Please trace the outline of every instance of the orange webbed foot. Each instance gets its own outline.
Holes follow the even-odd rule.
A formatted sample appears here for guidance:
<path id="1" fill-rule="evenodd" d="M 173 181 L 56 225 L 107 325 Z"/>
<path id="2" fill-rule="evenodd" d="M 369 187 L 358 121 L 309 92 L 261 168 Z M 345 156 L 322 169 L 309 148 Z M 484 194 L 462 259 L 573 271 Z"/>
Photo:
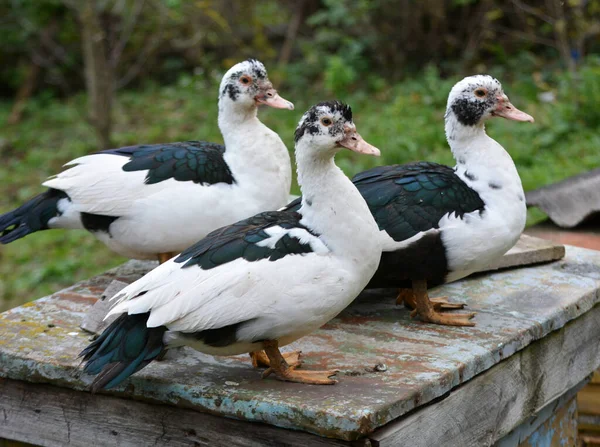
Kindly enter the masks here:
<path id="1" fill-rule="evenodd" d="M 278 380 L 300 383 L 322 385 L 333 385 L 337 383 L 337 380 L 330 378 L 339 372 L 338 370 L 310 371 L 304 370 L 300 371 L 296 370 L 296 366 L 290 366 L 276 371 L 274 368 L 269 368 L 263 372 L 262 377 L 265 378 L 274 373 Z"/>
<path id="2" fill-rule="evenodd" d="M 268 368 L 271 366 L 269 358 L 264 351 L 256 351 L 249 353 L 252 362 L 252 366 L 257 369 L 260 368 Z M 282 356 L 285 360 L 289 366 L 294 366 L 299 367 L 303 361 L 301 359 L 302 355 L 302 351 L 294 351 L 290 352 L 286 352 L 282 353 Z"/>

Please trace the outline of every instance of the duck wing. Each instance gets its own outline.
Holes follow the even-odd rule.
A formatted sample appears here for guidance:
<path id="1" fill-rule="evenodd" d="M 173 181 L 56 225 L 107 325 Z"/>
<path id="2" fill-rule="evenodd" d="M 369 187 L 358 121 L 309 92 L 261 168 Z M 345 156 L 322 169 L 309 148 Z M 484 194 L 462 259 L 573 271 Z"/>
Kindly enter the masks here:
<path id="1" fill-rule="evenodd" d="M 135 201 L 162 193 L 166 189 L 177 187 L 178 195 L 182 194 L 181 187 L 187 183 L 191 188 L 190 193 L 197 192 L 197 187 L 221 183 L 231 184 L 235 182 L 230 169 L 223 157 L 225 150 L 224 146 L 212 143 L 191 141 L 176 143 L 134 146 L 104 151 L 75 159 L 67 164 L 69 168 L 45 182 L 44 186 L 62 191 L 68 194 L 77 211 L 117 217 L 127 215 Z"/>
<path id="2" fill-rule="evenodd" d="M 459 217 L 471 212 L 484 209 L 485 204 L 478 194 L 471 188 L 449 166 L 425 162 L 418 162 L 401 165 L 380 166 L 358 174 L 353 178 L 353 182 L 364 197 L 381 230 L 385 231 L 395 242 L 403 241 L 425 231 L 439 228 L 439 222 L 445 215 L 454 214 Z"/>
<path id="3" fill-rule="evenodd" d="M 329 250 L 316 234 L 300 223 L 302 216 L 297 213 L 286 213 L 274 211 L 262 213 L 234 224 L 217 229 L 178 256 L 161 265 L 122 291 L 111 314 L 125 313 L 134 314 L 149 312 L 148 327 L 166 326 L 171 330 L 186 332 L 195 332 L 225 327 L 268 315 L 277 307 L 277 302 L 300 293 L 304 285 L 312 281 L 323 282 L 324 256 Z"/>

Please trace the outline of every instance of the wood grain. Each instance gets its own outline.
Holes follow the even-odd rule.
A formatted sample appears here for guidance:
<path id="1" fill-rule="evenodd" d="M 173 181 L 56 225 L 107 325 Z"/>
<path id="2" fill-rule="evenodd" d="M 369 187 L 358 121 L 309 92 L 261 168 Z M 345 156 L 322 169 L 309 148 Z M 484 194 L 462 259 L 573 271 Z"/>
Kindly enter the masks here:
<path id="1" fill-rule="evenodd" d="M 129 284 L 122 281 L 113 280 L 107 287 L 101 297 L 90 309 L 86 314 L 80 326 L 83 329 L 88 332 L 95 334 L 99 334 L 113 321 L 119 316 L 116 315 L 106 319 L 104 319 L 112 306 L 112 304 L 109 300 Z"/>
<path id="2" fill-rule="evenodd" d="M 579 412 L 583 414 L 591 414 L 600 415 L 600 386 L 596 385 L 589 385 L 582 390 L 578 395 L 578 402 Z"/>
<path id="3" fill-rule="evenodd" d="M 238 421 L 169 406 L 155 405 L 112 397 L 79 392 L 42 384 L 34 384 L 6 379 L 0 379 L 0 437 L 50 447 L 70 446 L 75 447 L 104 446 L 167 446 L 171 447 L 208 446 L 347 446 L 351 444 L 301 432 L 280 429 L 263 424 Z"/>
<path id="4" fill-rule="evenodd" d="M 436 403 L 427 405 L 373 433 L 370 438 L 381 447 L 403 445 L 414 447 L 440 445 L 446 446 L 475 447 L 492 445 L 545 406 L 576 385 L 600 365 L 600 306 L 596 308 L 543 339 L 536 342 L 451 392 L 444 398 Z"/>

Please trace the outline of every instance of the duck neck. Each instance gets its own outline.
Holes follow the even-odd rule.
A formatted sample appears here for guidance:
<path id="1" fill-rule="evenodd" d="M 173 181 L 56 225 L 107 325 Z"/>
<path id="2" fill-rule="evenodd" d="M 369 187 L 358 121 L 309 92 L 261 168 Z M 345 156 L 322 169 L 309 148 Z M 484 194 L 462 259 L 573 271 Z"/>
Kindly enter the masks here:
<path id="1" fill-rule="evenodd" d="M 351 181 L 334 162 L 334 152 L 327 154 L 311 152 L 308 148 L 302 148 L 300 142 L 296 152 L 296 157 L 298 168 L 298 180 L 302 193 L 302 206 L 299 212 L 303 215 L 302 223 L 312 230 L 319 234 L 324 243 L 335 253 L 342 254 L 354 262 L 366 261 L 378 262 L 379 258 L 371 260 L 373 253 L 379 250 L 373 250 L 374 245 L 379 244 L 378 227 L 365 201 Z"/>
<path id="2" fill-rule="evenodd" d="M 497 180 L 504 184 L 508 182 L 513 187 L 522 190 L 521 181 L 513 161 L 506 150 L 486 133 L 484 122 L 471 126 L 460 123 L 453 112 L 448 111 L 446 115 L 445 129 L 447 140 L 457 163 L 456 168 L 456 173 L 471 186 L 478 190 L 472 178 L 482 178 L 487 181 L 486 185 L 491 181 Z"/>
<path id="3" fill-rule="evenodd" d="M 231 100 L 228 96 L 224 95 L 219 99 L 219 111 L 218 124 L 223 136 L 226 149 L 224 157 L 231 170 L 236 183 L 253 197 L 258 197 L 268 205 L 267 209 L 277 208 L 286 205 L 291 184 L 291 164 L 289 154 L 281 138 L 258 119 L 256 105 L 247 106 Z"/>
<path id="4" fill-rule="evenodd" d="M 257 116 L 257 105 L 251 105 L 247 106 L 237 103 L 224 95 L 219 99 L 218 108 L 218 124 L 224 139 L 227 147 L 227 139 L 237 134 L 240 130 L 249 128 L 263 126 Z"/>
<path id="5" fill-rule="evenodd" d="M 459 164 L 464 164 L 468 161 L 473 162 L 478 159 L 481 152 L 478 148 L 481 144 L 486 144 L 491 138 L 487 136 L 483 120 L 475 125 L 465 125 L 459 122 L 454 112 L 448 110 L 445 116 L 445 131 L 447 140 L 450 147 L 455 158 Z"/>
<path id="6" fill-rule="evenodd" d="M 483 122 L 473 126 L 468 126 L 461 124 L 450 110 L 446 115 L 446 133 L 447 139 L 457 163 L 455 169 L 457 176 L 478 193 L 485 204 L 487 210 L 496 212 L 505 217 L 512 215 L 516 222 L 514 228 L 522 230 L 525 221 L 526 211 L 524 200 L 524 194 L 520 177 L 512 159 L 506 150 L 498 143 L 486 134 Z"/>

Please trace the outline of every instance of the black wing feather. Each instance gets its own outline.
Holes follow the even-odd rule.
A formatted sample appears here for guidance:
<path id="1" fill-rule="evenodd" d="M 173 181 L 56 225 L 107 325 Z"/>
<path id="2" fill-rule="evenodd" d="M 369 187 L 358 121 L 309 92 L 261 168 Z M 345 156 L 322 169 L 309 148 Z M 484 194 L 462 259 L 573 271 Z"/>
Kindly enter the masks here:
<path id="1" fill-rule="evenodd" d="M 286 229 L 301 228 L 312 234 L 318 236 L 300 223 L 302 217 L 299 213 L 291 212 L 270 211 L 261 213 L 231 225 L 220 228 L 210 233 L 203 239 L 183 252 L 174 261 L 178 263 L 184 263 L 183 268 L 196 265 L 206 270 L 219 266 L 240 258 L 252 262 L 264 259 L 275 261 L 289 255 L 303 254 L 313 252 L 310 244 L 303 243 L 298 239 L 287 234 L 281 237 L 273 248 L 256 245 L 270 236 L 264 231 L 270 227 L 279 226 Z"/>
<path id="2" fill-rule="evenodd" d="M 129 172 L 147 170 L 146 184 L 154 184 L 172 178 L 178 181 L 190 181 L 204 185 L 223 183 L 231 184 L 235 181 L 230 169 L 224 159 L 225 147 L 219 144 L 199 141 L 184 142 L 161 144 L 132 146 L 98 152 L 102 154 L 110 154 L 130 157 L 130 161 L 123 166 L 123 170 Z"/>
<path id="3" fill-rule="evenodd" d="M 461 217 L 466 213 L 484 209 L 485 205 L 477 193 L 459 178 L 451 167 L 425 161 L 401 165 L 380 166 L 357 174 L 352 180 L 366 201 L 381 230 L 385 230 L 395 241 L 403 241 L 421 232 L 436 228 L 441 218 L 447 214 L 454 214 Z M 301 197 L 289 203 L 283 210 L 297 212 L 301 205 Z"/>
<path id="4" fill-rule="evenodd" d="M 421 232 L 438 227 L 439 219 L 448 214 L 454 214 L 461 217 L 466 213 L 484 209 L 485 205 L 479 195 L 458 177 L 452 168 L 435 163 L 420 162 L 401 165 L 394 165 L 378 167 L 358 174 L 353 178 L 353 182 L 364 197 L 380 228 L 385 231 L 396 241 L 405 240 Z"/>

